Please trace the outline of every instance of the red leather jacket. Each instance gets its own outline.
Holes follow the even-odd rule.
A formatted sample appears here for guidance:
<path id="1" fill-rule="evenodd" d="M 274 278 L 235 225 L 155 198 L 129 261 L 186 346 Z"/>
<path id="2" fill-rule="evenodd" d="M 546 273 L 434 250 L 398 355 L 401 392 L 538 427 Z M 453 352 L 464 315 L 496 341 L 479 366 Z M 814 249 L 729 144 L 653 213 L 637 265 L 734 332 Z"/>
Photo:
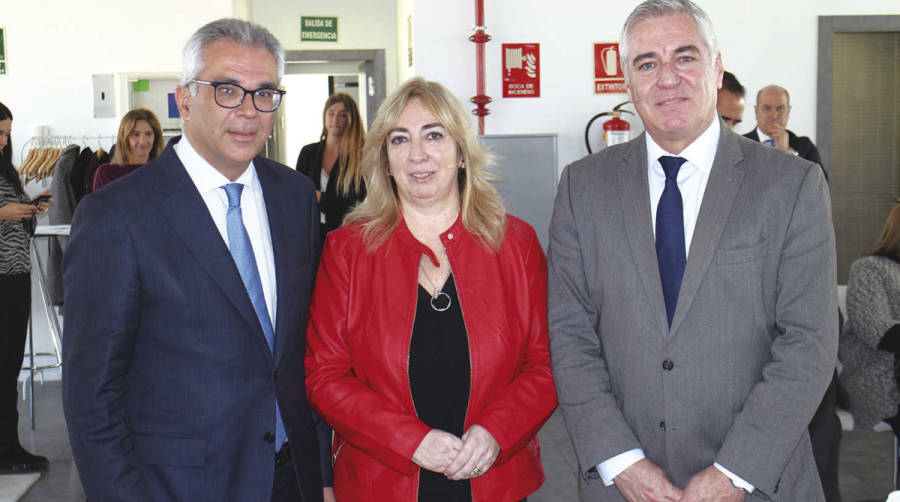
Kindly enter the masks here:
<path id="1" fill-rule="evenodd" d="M 434 260 L 431 250 L 416 240 L 402 221 L 389 239 L 374 252 L 367 252 L 358 225 L 345 226 L 329 234 L 322 257 L 311 304 L 306 357 L 307 387 L 310 403 L 335 430 L 333 453 L 336 498 L 342 502 L 363 501 L 405 502 L 417 500 L 419 468 L 410 458 L 431 428 L 417 418 L 409 384 L 408 360 L 416 307 L 418 263 L 423 253 Z M 500 455 L 487 473 L 471 480 L 473 502 L 519 501 L 538 488 L 544 479 L 536 433 L 556 407 L 557 399 L 550 369 L 546 309 L 546 260 L 533 228 L 517 218 L 507 215 L 507 229 L 499 252 L 491 252 L 465 230 L 460 220 L 440 236 L 450 262 L 467 331 L 470 352 L 471 386 L 464 430 L 477 423 L 489 431 L 501 447 Z"/>

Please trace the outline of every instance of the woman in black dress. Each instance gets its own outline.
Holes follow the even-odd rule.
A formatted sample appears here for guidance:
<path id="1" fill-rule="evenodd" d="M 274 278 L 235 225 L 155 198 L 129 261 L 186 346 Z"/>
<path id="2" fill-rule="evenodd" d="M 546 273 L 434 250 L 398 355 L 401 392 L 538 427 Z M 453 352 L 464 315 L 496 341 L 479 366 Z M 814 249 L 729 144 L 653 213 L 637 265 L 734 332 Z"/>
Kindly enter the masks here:
<path id="1" fill-rule="evenodd" d="M 327 99 L 323 112 L 323 128 L 319 142 L 308 144 L 302 148 L 297 161 L 296 169 L 310 178 L 316 186 L 320 209 L 322 214 L 321 225 L 321 235 L 323 244 L 327 233 L 341 226 L 343 218 L 356 204 L 364 199 L 366 192 L 361 159 L 365 132 L 356 102 L 349 95 L 342 93 L 334 93 Z"/>

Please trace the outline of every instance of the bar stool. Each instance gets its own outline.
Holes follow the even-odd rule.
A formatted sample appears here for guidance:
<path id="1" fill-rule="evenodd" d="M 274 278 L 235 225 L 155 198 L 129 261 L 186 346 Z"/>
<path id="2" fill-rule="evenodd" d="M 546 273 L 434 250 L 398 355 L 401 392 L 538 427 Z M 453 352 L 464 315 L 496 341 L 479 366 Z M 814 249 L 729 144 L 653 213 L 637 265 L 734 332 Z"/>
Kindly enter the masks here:
<path id="1" fill-rule="evenodd" d="M 70 231 L 70 225 L 54 225 L 50 226 L 38 226 L 31 240 L 30 247 L 32 259 L 34 266 L 32 272 L 37 274 L 38 284 L 49 330 L 52 352 L 36 352 L 34 345 L 35 330 L 34 325 L 34 309 L 32 308 L 29 314 L 28 343 L 28 350 L 25 355 L 29 361 L 20 368 L 29 372 L 23 384 L 23 393 L 28 395 L 31 424 L 31 429 L 35 431 L 34 381 L 35 373 L 40 372 L 43 384 L 43 372 L 48 369 L 61 368 L 62 364 L 61 351 L 61 329 L 58 317 L 47 288 L 45 267 L 38 251 L 37 240 L 60 236 L 68 236 Z M 35 358 L 51 358 L 47 363 L 39 363 Z"/>

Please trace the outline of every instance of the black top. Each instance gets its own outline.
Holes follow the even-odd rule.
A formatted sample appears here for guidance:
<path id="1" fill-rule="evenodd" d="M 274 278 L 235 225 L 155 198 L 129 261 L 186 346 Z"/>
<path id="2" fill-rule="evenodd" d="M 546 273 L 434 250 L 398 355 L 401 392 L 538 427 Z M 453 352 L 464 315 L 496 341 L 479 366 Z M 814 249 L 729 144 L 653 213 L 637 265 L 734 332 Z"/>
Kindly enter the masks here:
<path id="1" fill-rule="evenodd" d="M 340 227 L 344 217 L 354 206 L 365 198 L 365 185 L 347 195 L 338 193 L 338 182 L 343 166 L 336 160 L 330 173 L 327 185 L 323 190 L 321 186 L 321 168 L 326 141 L 322 141 L 305 145 L 298 156 L 296 170 L 307 176 L 314 182 L 316 189 L 322 192 L 318 207 L 325 215 L 325 223 L 320 227 L 321 243 L 325 244 L 324 239 L 327 233 Z"/>
<path id="2" fill-rule="evenodd" d="M 459 436 L 463 434 L 468 403 L 470 383 L 470 367 L 468 338 L 452 274 L 442 289 L 450 298 L 450 306 L 446 311 L 438 312 L 431 307 L 431 294 L 419 286 L 416 314 L 410 347 L 409 366 L 409 377 L 411 390 L 418 417 L 429 426 Z M 451 481 L 442 474 L 420 469 L 418 502 L 456 502 L 471 501 L 471 486 L 469 480 Z M 446 297 L 435 301 L 435 305 L 442 306 L 446 304 Z"/>

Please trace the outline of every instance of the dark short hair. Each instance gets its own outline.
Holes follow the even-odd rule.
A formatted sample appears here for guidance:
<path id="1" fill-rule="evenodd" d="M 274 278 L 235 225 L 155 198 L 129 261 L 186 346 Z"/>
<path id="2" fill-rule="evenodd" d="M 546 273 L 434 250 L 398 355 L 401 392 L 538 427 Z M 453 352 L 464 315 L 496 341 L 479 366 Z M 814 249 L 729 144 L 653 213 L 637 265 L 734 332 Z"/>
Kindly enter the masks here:
<path id="1" fill-rule="evenodd" d="M 743 85 L 739 82 L 735 75 L 728 71 L 724 71 L 723 76 L 722 90 L 727 91 L 737 96 L 741 97 L 745 97 L 745 89 Z"/>

